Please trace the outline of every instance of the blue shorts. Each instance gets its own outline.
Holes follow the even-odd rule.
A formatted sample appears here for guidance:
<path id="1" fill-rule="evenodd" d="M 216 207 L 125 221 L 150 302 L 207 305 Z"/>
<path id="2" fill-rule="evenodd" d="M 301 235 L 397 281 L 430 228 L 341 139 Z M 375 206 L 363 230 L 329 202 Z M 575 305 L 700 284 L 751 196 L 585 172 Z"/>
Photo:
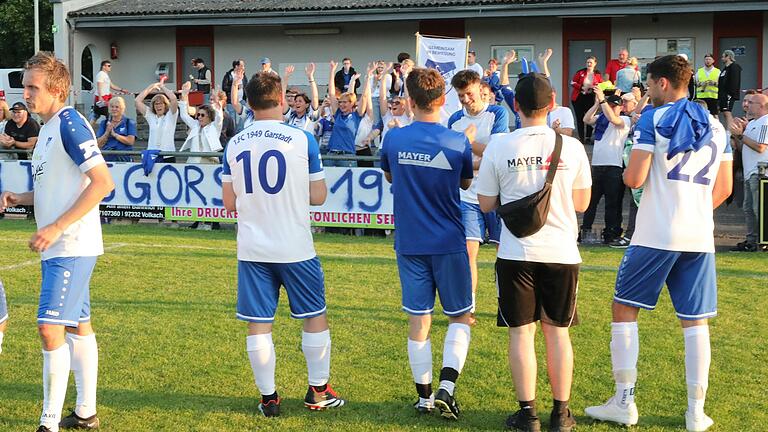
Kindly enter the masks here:
<path id="1" fill-rule="evenodd" d="M 465 234 L 466 240 L 483 242 L 488 238 L 488 242 L 499 243 L 501 228 L 501 223 L 495 211 L 488 213 L 483 213 L 480 209 L 479 204 L 468 203 L 464 201 L 460 201 L 462 216 L 462 220 L 465 230 Z"/>
<path id="2" fill-rule="evenodd" d="M 397 254 L 397 260 L 402 292 L 402 309 L 412 315 L 424 315 L 433 313 L 436 290 L 439 295 L 444 314 L 450 316 L 459 316 L 471 310 L 473 306 L 471 283 L 471 277 L 467 251 L 457 253 L 436 255 L 405 255 Z"/>
<path id="3" fill-rule="evenodd" d="M 626 251 L 619 268 L 615 286 L 614 301 L 621 304 L 651 310 L 655 307 L 665 281 L 678 318 L 685 320 L 694 320 L 714 317 L 717 313 L 717 289 L 714 253 L 684 252 L 667 251 L 640 246 L 630 246 Z"/>
<path id="4" fill-rule="evenodd" d="M 267 323 L 273 322 L 278 305 L 280 285 L 284 286 L 288 295 L 291 317 L 298 319 L 304 319 L 319 316 L 325 313 L 326 309 L 323 272 L 318 257 L 304 261 L 291 263 L 267 263 L 243 261 L 238 261 L 238 279 L 237 318 L 248 322 Z"/>
<path id="5" fill-rule="evenodd" d="M 37 319 L 38 324 L 56 324 L 71 327 L 77 327 L 80 322 L 90 322 L 90 300 L 89 285 L 91 276 L 98 257 L 58 257 L 42 261 L 42 286 L 40 296 Z"/>
<path id="6" fill-rule="evenodd" d="M 4 322 L 8 319 L 8 312 L 5 292 L 4 287 L 2 281 L 0 281 L 0 324 Z"/>

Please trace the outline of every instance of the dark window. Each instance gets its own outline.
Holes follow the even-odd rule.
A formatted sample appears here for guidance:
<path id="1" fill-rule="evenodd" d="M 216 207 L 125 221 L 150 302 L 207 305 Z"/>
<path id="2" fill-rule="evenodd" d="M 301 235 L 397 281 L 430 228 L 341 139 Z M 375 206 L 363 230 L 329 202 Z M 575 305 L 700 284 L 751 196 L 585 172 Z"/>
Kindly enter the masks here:
<path id="1" fill-rule="evenodd" d="M 23 88 L 22 80 L 23 76 L 23 71 L 14 71 L 8 73 L 8 80 L 10 88 Z"/>

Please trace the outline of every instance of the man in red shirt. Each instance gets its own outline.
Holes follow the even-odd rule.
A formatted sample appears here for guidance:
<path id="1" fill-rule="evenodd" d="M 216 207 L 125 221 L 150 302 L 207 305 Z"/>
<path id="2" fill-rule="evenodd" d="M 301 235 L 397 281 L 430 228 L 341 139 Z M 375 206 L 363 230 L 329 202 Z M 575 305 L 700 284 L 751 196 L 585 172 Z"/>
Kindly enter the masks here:
<path id="1" fill-rule="evenodd" d="M 629 59 L 629 51 L 625 48 L 620 48 L 617 59 L 612 59 L 608 62 L 606 66 L 605 73 L 610 81 L 615 84 L 617 77 L 617 72 L 627 66 Z"/>

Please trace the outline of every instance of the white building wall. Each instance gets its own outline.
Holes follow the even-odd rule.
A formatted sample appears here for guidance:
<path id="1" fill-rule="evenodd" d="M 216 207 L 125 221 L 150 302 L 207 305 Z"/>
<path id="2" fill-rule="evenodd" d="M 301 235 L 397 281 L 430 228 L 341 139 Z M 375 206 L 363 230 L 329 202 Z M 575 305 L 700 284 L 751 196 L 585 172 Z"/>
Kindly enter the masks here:
<path id="1" fill-rule="evenodd" d="M 82 73 L 81 66 L 81 58 L 84 48 L 90 47 L 93 59 L 94 75 L 99 70 L 101 61 L 110 60 L 112 64 L 112 69 L 110 77 L 116 85 L 137 93 L 153 82 L 157 82 L 157 78 L 154 73 L 158 62 L 168 62 L 175 63 L 176 57 L 176 51 L 175 28 L 124 29 L 120 28 L 107 30 L 79 30 L 75 32 L 72 71 L 74 77 L 80 77 Z M 133 118 L 135 109 L 133 96 L 126 96 L 126 113 Z M 90 107 L 92 100 L 92 95 L 83 93 L 76 103 L 83 103 L 85 107 Z M 110 59 L 110 46 L 113 42 L 117 44 L 118 50 L 118 59 Z M 79 90 L 80 80 L 75 78 L 74 83 Z M 176 83 L 167 85 L 172 89 L 176 88 Z M 174 71 L 170 74 L 174 81 L 176 76 Z"/>
<path id="2" fill-rule="evenodd" d="M 611 58 L 616 58 L 619 49 L 623 47 L 629 47 L 630 39 L 659 38 L 694 38 L 694 47 L 693 58 L 689 59 L 697 68 L 703 65 L 703 56 L 713 51 L 713 14 L 709 13 L 699 13 L 701 14 L 643 15 L 612 18 L 611 30 L 611 45 L 612 49 Z"/>
<path id="3" fill-rule="evenodd" d="M 533 45 L 535 54 L 543 52 L 548 48 L 552 48 L 554 52 L 549 62 L 551 73 L 551 80 L 556 90 L 559 90 L 562 79 L 563 58 L 562 37 L 562 20 L 558 18 L 530 18 L 474 19 L 466 21 L 465 29 L 472 39 L 471 46 L 477 53 L 477 62 L 486 68 L 491 55 L 491 46 L 516 45 Z M 558 102 L 562 104 L 562 95 L 558 93 Z"/>

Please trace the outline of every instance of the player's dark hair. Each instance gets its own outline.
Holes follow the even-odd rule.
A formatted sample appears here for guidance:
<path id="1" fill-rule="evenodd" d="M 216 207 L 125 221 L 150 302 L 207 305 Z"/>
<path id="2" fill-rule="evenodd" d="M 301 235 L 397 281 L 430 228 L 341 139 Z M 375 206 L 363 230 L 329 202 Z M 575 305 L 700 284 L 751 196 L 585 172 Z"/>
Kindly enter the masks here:
<path id="1" fill-rule="evenodd" d="M 749 89 L 744 91 L 745 95 L 753 95 L 758 93 L 758 91 L 754 89 Z"/>
<path id="2" fill-rule="evenodd" d="M 647 65 L 647 73 L 651 75 L 651 79 L 657 81 L 662 78 L 667 79 L 670 83 L 671 87 L 677 90 L 687 87 L 693 73 L 692 69 L 688 61 L 678 55 L 666 55 L 659 58 Z"/>
<path id="3" fill-rule="evenodd" d="M 280 105 L 283 96 L 280 77 L 272 73 L 264 73 L 260 72 L 253 75 L 246 86 L 245 92 L 249 106 L 255 111 L 270 109 Z"/>
<path id="4" fill-rule="evenodd" d="M 433 69 L 423 68 L 414 68 L 409 74 L 406 80 L 406 86 L 410 97 L 414 102 L 418 108 L 430 112 L 434 112 L 434 102 L 444 95 L 445 91 L 445 81 L 438 71 Z"/>
<path id="5" fill-rule="evenodd" d="M 411 58 L 410 54 L 405 52 L 400 52 L 397 57 L 397 61 L 398 63 L 402 63 L 404 60 L 409 59 Z"/>
<path id="6" fill-rule="evenodd" d="M 492 92 L 492 88 L 490 84 L 487 81 L 481 80 L 480 83 L 481 88 L 485 88 Z"/>
<path id="7" fill-rule="evenodd" d="M 106 65 L 112 64 L 111 63 L 111 61 L 107 60 L 105 60 L 100 63 L 100 68 L 102 68 Z"/>
<path id="8" fill-rule="evenodd" d="M 473 70 L 466 69 L 459 72 L 455 74 L 451 80 L 451 84 L 454 88 L 459 90 L 464 89 L 475 83 L 480 83 L 481 79 L 479 74 Z"/>

